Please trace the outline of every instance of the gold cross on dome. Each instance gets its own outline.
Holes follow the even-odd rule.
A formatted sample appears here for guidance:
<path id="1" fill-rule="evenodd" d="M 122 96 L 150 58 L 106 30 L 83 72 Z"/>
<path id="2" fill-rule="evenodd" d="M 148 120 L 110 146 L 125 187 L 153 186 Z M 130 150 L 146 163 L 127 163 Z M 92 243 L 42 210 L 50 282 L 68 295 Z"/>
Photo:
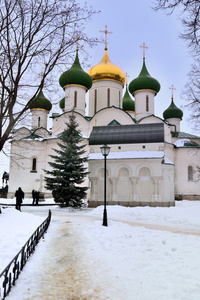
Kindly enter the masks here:
<path id="1" fill-rule="evenodd" d="M 41 80 L 41 82 L 44 75 L 44 73 L 42 72 L 37 75 L 40 76 Z"/>
<path id="2" fill-rule="evenodd" d="M 107 50 L 107 43 L 108 45 L 107 40 L 107 36 L 108 32 L 110 34 L 112 34 L 112 32 L 107 31 L 107 25 L 105 25 L 105 30 L 104 31 L 100 30 L 99 32 L 103 33 L 101 32 L 105 33 L 105 50 Z"/>
<path id="3" fill-rule="evenodd" d="M 126 77 L 126 86 L 128 83 L 128 77 L 130 77 L 126 71 L 126 75 L 125 73 Z"/>
<path id="4" fill-rule="evenodd" d="M 79 36 L 77 34 L 76 43 L 76 50 L 78 50 L 79 44 Z"/>
<path id="5" fill-rule="evenodd" d="M 139 47 L 143 48 L 143 59 L 145 59 L 145 49 L 147 49 L 149 48 L 145 46 L 145 44 L 144 42 L 142 46 Z"/>
<path id="6" fill-rule="evenodd" d="M 177 89 L 175 87 L 174 89 L 173 83 L 172 85 L 169 89 L 173 90 L 172 91 L 171 99 L 173 99 L 173 91 Z"/>

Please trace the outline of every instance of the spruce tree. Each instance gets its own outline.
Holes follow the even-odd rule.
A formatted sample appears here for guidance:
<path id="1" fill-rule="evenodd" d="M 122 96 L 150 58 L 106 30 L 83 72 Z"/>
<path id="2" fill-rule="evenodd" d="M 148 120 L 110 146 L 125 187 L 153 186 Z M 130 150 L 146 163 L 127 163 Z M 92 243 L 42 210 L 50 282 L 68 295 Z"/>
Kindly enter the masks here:
<path id="1" fill-rule="evenodd" d="M 55 201 L 57 203 L 62 207 L 82 207 L 82 200 L 86 195 L 87 187 L 80 186 L 84 181 L 85 178 L 88 174 L 87 169 L 83 164 L 88 161 L 88 157 L 84 155 L 86 153 L 85 149 L 85 145 L 81 144 L 82 139 L 80 130 L 78 130 L 78 123 L 76 122 L 75 115 L 72 113 L 69 117 L 69 121 L 66 125 L 67 127 L 64 131 L 60 136 L 60 142 L 58 142 L 59 149 L 53 149 L 56 153 L 56 155 L 49 155 L 54 160 L 49 163 L 51 170 L 45 170 L 45 174 L 50 175 L 45 177 L 46 185 L 47 190 L 51 190 Z"/>

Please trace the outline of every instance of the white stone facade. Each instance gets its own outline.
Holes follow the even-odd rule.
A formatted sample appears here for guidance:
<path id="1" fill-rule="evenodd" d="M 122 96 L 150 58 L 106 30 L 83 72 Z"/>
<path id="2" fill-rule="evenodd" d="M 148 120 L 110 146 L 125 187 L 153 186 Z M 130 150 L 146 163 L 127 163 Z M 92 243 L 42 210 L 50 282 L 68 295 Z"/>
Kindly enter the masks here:
<path id="1" fill-rule="evenodd" d="M 92 117 L 95 113 L 104 108 L 113 106 L 117 107 L 122 108 L 122 100 L 123 86 L 121 83 L 113 81 L 114 80 L 101 80 L 99 81 L 94 81 L 89 94 L 89 104 L 90 102 L 89 109 L 89 116 L 91 116 Z"/>
<path id="2" fill-rule="evenodd" d="M 110 144 L 111 150 L 107 160 L 107 196 L 108 204 L 117 204 L 129 206 L 139 205 L 164 206 L 173 206 L 176 194 L 180 199 L 188 197 L 200 199 L 200 184 L 197 169 L 200 164 L 200 137 L 188 135 L 180 132 L 180 119 L 175 118 L 167 122 L 154 115 L 154 100 L 155 92 L 148 90 L 139 91 L 135 93 L 135 102 L 136 112 L 127 112 L 122 109 L 122 83 L 112 80 L 105 80 L 94 81 L 92 87 L 89 91 L 89 117 L 85 117 L 85 88 L 78 85 L 65 86 L 65 110 L 53 115 L 53 125 L 51 131 L 47 131 L 47 111 L 40 109 L 32 111 L 32 125 L 29 129 L 24 127 L 15 131 L 11 144 L 11 150 L 9 192 L 8 196 L 12 198 L 19 185 L 25 193 L 25 197 L 31 197 L 32 189 L 38 190 L 48 197 L 52 197 L 51 192 L 45 189 L 44 170 L 49 169 L 50 155 L 55 154 L 53 149 L 57 148 L 58 136 L 64 129 L 69 116 L 73 110 L 85 143 L 87 152 L 90 156 L 88 167 L 90 173 L 84 184 L 88 186 L 88 198 L 89 206 L 93 207 L 103 203 L 104 183 L 104 160 L 100 150 L 101 145 L 89 145 L 90 134 L 95 126 L 110 126 L 113 122 L 119 124 L 119 128 L 124 125 L 151 124 L 164 124 L 164 141 L 157 143 L 138 143 Z M 186 143 L 181 146 L 174 143 L 187 137 L 193 144 Z M 95 92 L 97 99 L 95 104 Z"/>
<path id="3" fill-rule="evenodd" d="M 174 187 L 174 164 L 163 164 L 162 162 L 163 158 L 159 157 L 155 158 L 141 158 L 117 159 L 107 159 L 107 203 L 114 205 L 134 206 L 138 205 L 143 206 L 147 205 L 154 206 L 169 206 L 174 205 L 174 192 L 173 188 L 169 189 L 169 186 Z M 91 159 L 89 165 L 89 169 L 90 173 L 89 177 L 91 184 L 91 189 L 89 201 L 89 206 L 95 206 L 102 205 L 104 201 L 104 167 L 103 160 L 93 160 L 91 154 Z"/>

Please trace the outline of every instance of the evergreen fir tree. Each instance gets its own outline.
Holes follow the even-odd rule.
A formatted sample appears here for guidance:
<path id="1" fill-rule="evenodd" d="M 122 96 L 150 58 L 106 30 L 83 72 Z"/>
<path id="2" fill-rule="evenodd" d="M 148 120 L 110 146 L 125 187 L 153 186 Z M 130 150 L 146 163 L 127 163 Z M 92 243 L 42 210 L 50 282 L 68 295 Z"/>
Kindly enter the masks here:
<path id="1" fill-rule="evenodd" d="M 49 162 L 52 170 L 45 170 L 46 174 L 51 176 L 45 176 L 46 186 L 47 190 L 51 190 L 55 201 L 57 203 L 62 207 L 66 207 L 70 206 L 75 207 L 82 207 L 82 199 L 86 196 L 86 192 L 89 187 L 83 187 L 79 185 L 84 182 L 84 178 L 88 175 L 87 169 L 83 164 L 88 161 L 88 157 L 83 155 L 86 153 L 85 149 L 85 145 L 80 144 L 82 140 L 81 134 L 80 130 L 77 129 L 78 125 L 75 118 L 75 116 L 73 113 L 69 117 L 69 121 L 70 122 L 66 123 L 67 127 L 65 131 L 60 135 L 60 142 L 58 142 L 59 149 L 52 149 L 58 154 L 49 156 L 55 161 Z"/>

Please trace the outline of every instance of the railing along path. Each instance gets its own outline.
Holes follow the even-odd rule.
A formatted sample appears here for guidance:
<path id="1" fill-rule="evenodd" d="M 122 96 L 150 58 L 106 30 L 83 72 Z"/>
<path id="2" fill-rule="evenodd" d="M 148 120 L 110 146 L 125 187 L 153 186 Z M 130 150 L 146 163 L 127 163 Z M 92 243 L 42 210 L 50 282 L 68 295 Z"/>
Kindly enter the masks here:
<path id="1" fill-rule="evenodd" d="M 47 230 L 51 220 L 51 212 L 49 209 L 49 213 L 48 216 L 44 221 L 36 230 L 28 240 L 22 248 L 8 265 L 0 274 L 0 299 L 4 300 L 6 296 L 7 296 L 18 277 L 29 257 L 34 251 L 36 246 L 41 238 Z"/>

